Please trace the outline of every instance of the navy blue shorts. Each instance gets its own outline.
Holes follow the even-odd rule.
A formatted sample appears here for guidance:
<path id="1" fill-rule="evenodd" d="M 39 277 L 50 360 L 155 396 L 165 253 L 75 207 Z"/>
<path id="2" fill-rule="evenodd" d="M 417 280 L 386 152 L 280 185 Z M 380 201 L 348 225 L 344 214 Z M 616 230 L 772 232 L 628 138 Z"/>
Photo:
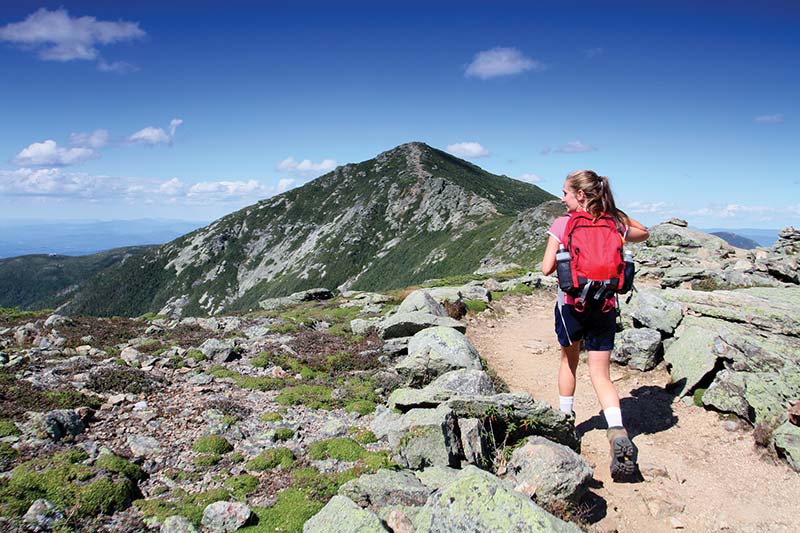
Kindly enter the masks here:
<path id="1" fill-rule="evenodd" d="M 604 312 L 601 305 L 587 305 L 583 312 L 575 311 L 574 306 L 565 304 L 560 309 L 557 303 L 554 310 L 555 319 L 555 330 L 560 346 L 567 347 L 576 341 L 583 340 L 587 351 L 608 351 L 613 349 L 616 329 L 616 308 Z"/>

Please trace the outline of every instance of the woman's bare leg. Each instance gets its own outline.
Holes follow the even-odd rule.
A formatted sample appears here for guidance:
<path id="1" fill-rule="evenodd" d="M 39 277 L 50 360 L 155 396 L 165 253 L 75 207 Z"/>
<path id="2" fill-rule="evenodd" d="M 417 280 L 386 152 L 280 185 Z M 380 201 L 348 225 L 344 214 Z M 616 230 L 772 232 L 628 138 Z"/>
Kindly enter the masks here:
<path id="1" fill-rule="evenodd" d="M 576 371 L 579 360 L 580 342 L 574 342 L 570 347 L 561 347 L 561 359 L 558 377 L 558 382 L 559 396 L 568 397 L 574 396 L 576 385 Z"/>
<path id="2" fill-rule="evenodd" d="M 602 409 L 614 407 L 619 408 L 620 404 L 619 396 L 613 383 L 610 378 L 610 351 L 588 351 L 588 362 L 590 378 L 597 397 Z"/>

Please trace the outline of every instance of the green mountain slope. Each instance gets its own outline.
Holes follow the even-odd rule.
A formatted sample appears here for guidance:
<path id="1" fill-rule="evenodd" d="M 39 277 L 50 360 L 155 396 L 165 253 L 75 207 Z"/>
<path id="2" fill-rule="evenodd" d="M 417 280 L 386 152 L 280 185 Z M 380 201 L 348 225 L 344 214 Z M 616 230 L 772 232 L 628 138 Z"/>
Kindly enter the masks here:
<path id="1" fill-rule="evenodd" d="M 72 312 L 106 315 L 136 315 L 153 310 L 178 314 L 213 314 L 256 307 L 259 300 L 318 286 L 345 289 L 386 289 L 404 286 L 430 278 L 470 272 L 478 267 L 522 212 L 554 197 L 536 186 L 489 173 L 476 166 L 421 143 L 407 143 L 361 163 L 345 165 L 309 183 L 226 216 L 205 227 L 105 271 L 88 281 L 67 309 Z"/>
<path id="2" fill-rule="evenodd" d="M 55 308 L 67 301 L 79 290 L 80 284 L 106 268 L 123 262 L 154 248 L 153 246 L 135 246 L 115 249 L 95 254 L 82 256 L 44 255 L 28 255 L 5 259 L 0 259 L 0 307 L 18 307 L 25 309 Z"/>

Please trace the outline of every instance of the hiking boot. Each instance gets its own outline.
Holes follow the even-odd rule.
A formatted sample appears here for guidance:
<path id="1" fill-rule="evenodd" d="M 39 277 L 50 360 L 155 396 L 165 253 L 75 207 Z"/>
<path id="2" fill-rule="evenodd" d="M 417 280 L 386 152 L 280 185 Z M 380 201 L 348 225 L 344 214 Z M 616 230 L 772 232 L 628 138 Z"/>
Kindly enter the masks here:
<path id="1" fill-rule="evenodd" d="M 638 452 L 635 446 L 630 439 L 625 429 L 621 427 L 612 427 L 607 430 L 607 436 L 610 444 L 611 460 L 610 468 L 612 479 L 618 481 L 628 478 L 634 475 L 637 469 L 637 458 Z"/>

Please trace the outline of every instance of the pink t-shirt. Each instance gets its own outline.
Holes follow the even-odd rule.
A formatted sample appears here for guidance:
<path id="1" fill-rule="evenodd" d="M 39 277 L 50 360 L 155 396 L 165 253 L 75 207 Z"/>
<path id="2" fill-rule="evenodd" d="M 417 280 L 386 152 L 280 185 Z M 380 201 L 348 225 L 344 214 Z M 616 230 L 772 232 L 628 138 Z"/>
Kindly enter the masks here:
<path id="1" fill-rule="evenodd" d="M 563 243 L 565 241 L 566 237 L 565 233 L 567 224 L 569 220 L 569 213 L 556 219 L 549 228 L 548 233 L 552 236 L 557 239 L 559 243 Z M 563 293 L 559 288 L 559 298 L 563 297 L 565 304 L 573 305 L 576 299 L 576 298 Z M 616 298 L 612 296 L 607 300 L 610 300 L 612 304 L 616 304 Z M 626 235 L 628 230 L 628 226 L 625 226 L 624 236 Z"/>

